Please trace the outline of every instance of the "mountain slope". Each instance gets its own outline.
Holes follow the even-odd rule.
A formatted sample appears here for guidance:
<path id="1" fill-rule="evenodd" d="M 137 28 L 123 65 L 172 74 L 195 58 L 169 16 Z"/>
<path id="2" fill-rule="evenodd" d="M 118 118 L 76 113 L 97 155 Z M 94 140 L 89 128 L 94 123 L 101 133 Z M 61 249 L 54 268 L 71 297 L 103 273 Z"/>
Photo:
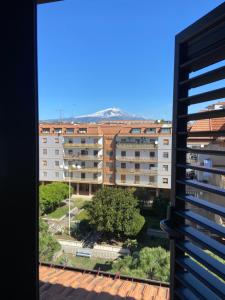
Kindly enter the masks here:
<path id="1" fill-rule="evenodd" d="M 92 122 L 96 123 L 104 121 L 123 120 L 146 120 L 146 118 L 125 112 L 118 108 L 109 108 L 90 114 L 77 116 L 69 118 L 64 118 L 61 120 L 56 119 L 50 120 L 44 120 L 47 122 L 59 122 L 57 121 L 65 122 L 84 123 L 88 122 L 86 123 Z"/>

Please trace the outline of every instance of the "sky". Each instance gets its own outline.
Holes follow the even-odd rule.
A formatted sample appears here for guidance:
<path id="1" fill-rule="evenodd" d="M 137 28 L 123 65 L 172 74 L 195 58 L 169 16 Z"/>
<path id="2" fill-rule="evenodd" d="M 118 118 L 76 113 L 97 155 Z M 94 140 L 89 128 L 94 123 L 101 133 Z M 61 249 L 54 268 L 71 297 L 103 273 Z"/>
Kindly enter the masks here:
<path id="1" fill-rule="evenodd" d="M 39 118 L 43 120 L 62 117 L 68 117 L 90 113 L 110 107 L 116 107 L 130 113 L 153 119 L 172 119 L 172 111 L 173 75 L 174 53 L 174 36 L 181 31 L 224 1 L 218 0 L 126 0 L 65 0 L 65 1 L 41 5 L 38 6 L 38 70 L 39 92 Z"/>

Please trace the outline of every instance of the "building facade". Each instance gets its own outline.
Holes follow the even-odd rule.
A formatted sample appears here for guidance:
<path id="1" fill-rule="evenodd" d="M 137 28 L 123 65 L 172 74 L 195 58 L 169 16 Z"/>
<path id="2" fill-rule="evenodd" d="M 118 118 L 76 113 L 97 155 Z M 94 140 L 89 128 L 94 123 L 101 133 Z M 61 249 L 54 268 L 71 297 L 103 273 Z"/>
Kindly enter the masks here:
<path id="1" fill-rule="evenodd" d="M 40 146 L 40 182 L 45 183 L 49 182 L 62 181 L 68 182 L 70 180 L 77 194 L 93 194 L 97 189 L 103 185 L 121 186 L 128 187 L 143 187 L 147 188 L 151 191 L 153 196 L 165 193 L 168 195 L 171 183 L 171 124 L 160 124 L 152 122 L 123 121 L 111 123 L 93 124 L 40 124 L 39 132 Z"/>

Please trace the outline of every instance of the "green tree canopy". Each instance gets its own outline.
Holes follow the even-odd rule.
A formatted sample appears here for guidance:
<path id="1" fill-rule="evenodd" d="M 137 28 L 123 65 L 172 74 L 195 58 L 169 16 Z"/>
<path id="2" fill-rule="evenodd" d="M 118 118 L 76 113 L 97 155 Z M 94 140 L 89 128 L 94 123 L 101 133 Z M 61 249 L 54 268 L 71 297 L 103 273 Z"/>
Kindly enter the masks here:
<path id="1" fill-rule="evenodd" d="M 87 210 L 90 217 L 90 222 L 96 229 L 98 231 L 109 233 L 117 237 L 126 236 L 135 236 L 139 233 L 143 226 L 145 221 L 143 216 L 140 215 L 138 207 L 138 201 L 134 196 L 132 190 L 119 188 L 104 187 L 96 193 L 89 205 L 88 204 Z"/>
<path id="2" fill-rule="evenodd" d="M 40 185 L 39 190 L 40 205 L 41 213 L 49 213 L 53 211 L 60 205 L 61 201 L 69 197 L 68 190 L 68 185 L 64 183 L 58 182 L 54 182 L 56 183 L 52 183 L 45 185 Z M 72 187 L 71 189 L 71 195 L 73 192 Z"/>
<path id="3" fill-rule="evenodd" d="M 114 272 L 121 272 L 121 274 L 137 277 L 142 277 L 150 279 L 168 282 L 169 280 L 169 270 L 170 266 L 169 257 L 169 252 L 164 249 L 160 247 L 153 248 L 145 247 L 139 252 L 134 252 L 133 256 L 128 256 L 119 259 L 113 262 L 112 269 Z"/>
<path id="4" fill-rule="evenodd" d="M 40 261 L 44 261 L 49 262 L 52 260 L 54 253 L 60 250 L 60 245 L 54 236 L 49 233 L 48 229 L 48 225 L 45 221 L 40 218 L 39 221 L 39 257 Z"/>

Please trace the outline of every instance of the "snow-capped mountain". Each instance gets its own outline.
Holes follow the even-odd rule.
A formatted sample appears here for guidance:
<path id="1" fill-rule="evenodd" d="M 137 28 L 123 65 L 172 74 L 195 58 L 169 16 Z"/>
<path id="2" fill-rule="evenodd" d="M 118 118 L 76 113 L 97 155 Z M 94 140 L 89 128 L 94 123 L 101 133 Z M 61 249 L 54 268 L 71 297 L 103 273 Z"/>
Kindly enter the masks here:
<path id="1" fill-rule="evenodd" d="M 123 120 L 146 120 L 146 118 L 145 117 L 139 116 L 125 112 L 118 108 L 106 108 L 108 109 L 101 110 L 91 114 L 82 115 L 69 118 L 64 118 L 60 121 L 65 122 L 84 123 L 89 122 L 87 123 L 92 122 L 96 123 L 104 121 Z M 49 122 L 57 122 L 61 120 L 46 120 Z"/>

